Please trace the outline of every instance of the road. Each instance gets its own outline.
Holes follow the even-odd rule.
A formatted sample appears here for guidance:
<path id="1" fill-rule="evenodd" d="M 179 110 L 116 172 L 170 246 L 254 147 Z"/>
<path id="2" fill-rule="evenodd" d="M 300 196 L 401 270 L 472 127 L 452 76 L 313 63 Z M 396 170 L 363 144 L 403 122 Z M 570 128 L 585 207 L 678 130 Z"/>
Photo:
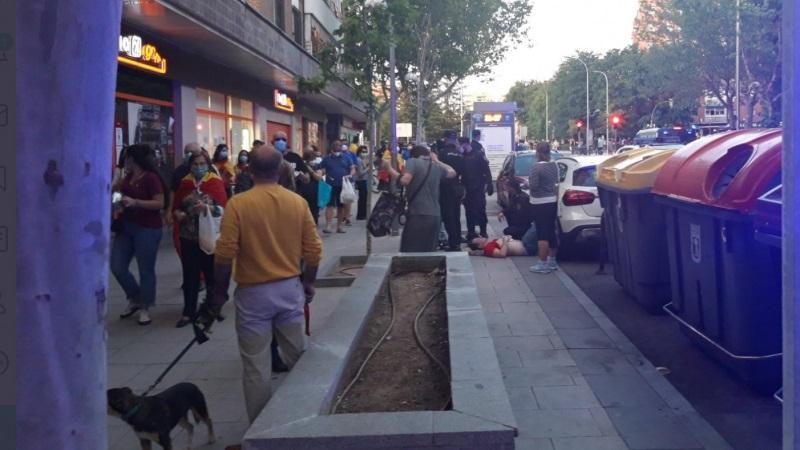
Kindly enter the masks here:
<path id="1" fill-rule="evenodd" d="M 597 275 L 598 264 L 593 257 L 597 254 L 596 243 L 582 242 L 567 254 L 560 255 L 560 266 L 625 334 L 654 365 L 669 369 L 668 379 L 692 404 L 703 417 L 729 442 L 737 449 L 746 450 L 780 449 L 782 432 L 781 423 L 781 406 L 775 399 L 756 393 L 735 379 L 733 375 L 718 365 L 692 344 L 681 332 L 673 319 L 665 315 L 651 315 L 634 302 L 613 279 L 613 267 L 607 264 L 604 275 Z"/>

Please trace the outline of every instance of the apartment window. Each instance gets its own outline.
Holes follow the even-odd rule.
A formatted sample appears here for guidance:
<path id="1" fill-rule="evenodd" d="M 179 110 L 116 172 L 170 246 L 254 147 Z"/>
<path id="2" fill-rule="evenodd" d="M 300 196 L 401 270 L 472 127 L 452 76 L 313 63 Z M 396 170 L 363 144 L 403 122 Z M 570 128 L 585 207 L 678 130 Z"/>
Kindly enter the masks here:
<path id="1" fill-rule="evenodd" d="M 212 154 L 216 146 L 223 143 L 228 145 L 232 152 L 237 153 L 241 150 L 250 148 L 254 136 L 254 112 L 253 103 L 247 100 L 204 89 L 196 89 L 197 118 L 197 130 L 198 142 Z"/>
<path id="2" fill-rule="evenodd" d="M 284 0 L 275 0 L 275 23 L 277 27 L 286 32 L 285 14 L 285 7 Z"/>
<path id="3" fill-rule="evenodd" d="M 293 37 L 296 43 L 302 46 L 304 45 L 303 38 L 303 29 L 302 16 L 301 12 L 298 8 L 292 7 L 293 25 Z"/>

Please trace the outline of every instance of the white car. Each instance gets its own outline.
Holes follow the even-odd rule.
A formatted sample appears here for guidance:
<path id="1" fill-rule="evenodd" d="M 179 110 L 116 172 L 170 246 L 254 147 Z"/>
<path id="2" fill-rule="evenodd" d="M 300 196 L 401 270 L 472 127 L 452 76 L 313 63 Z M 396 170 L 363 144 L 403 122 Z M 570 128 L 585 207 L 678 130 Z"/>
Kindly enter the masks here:
<path id="1" fill-rule="evenodd" d="M 596 166 L 609 157 L 605 155 L 598 156 L 581 156 L 565 157 L 555 160 L 559 167 L 560 179 L 558 190 L 558 219 L 557 224 L 561 246 L 570 246 L 580 235 L 600 235 L 600 222 L 603 210 L 600 204 L 596 183 Z"/>

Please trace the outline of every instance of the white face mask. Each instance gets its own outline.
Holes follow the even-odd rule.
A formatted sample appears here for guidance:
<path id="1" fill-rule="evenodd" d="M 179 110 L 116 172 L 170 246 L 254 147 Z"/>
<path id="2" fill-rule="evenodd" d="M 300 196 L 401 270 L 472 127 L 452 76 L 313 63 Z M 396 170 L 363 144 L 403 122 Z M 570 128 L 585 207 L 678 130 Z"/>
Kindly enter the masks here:
<path id="1" fill-rule="evenodd" d="M 348 146 L 345 144 L 344 143 L 341 147 L 341 151 L 343 151 L 343 152 L 348 150 Z"/>

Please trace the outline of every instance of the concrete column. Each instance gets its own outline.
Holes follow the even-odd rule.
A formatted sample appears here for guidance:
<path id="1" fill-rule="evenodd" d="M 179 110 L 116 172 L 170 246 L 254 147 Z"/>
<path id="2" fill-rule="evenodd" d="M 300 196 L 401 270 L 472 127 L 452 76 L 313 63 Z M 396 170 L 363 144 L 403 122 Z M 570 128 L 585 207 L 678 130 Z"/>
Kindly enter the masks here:
<path id="1" fill-rule="evenodd" d="M 173 92 L 175 108 L 174 112 L 175 118 L 174 130 L 175 134 L 175 140 L 176 156 L 175 160 L 176 164 L 180 164 L 183 153 L 183 147 L 187 144 L 193 142 L 197 142 L 197 121 L 196 92 L 194 87 L 185 85 L 175 82 Z"/>
<path id="2" fill-rule="evenodd" d="M 24 56 L 17 59 L 16 85 L 18 126 L 16 130 L 16 172 L 28 175 L 17 177 L 17 328 L 17 396 L 16 449 L 47 449 L 90 450 L 107 448 L 105 323 L 109 249 L 111 160 L 117 57 L 122 3 L 105 0 L 29 0 L 17 3 L 16 54 Z"/>
<path id="3" fill-rule="evenodd" d="M 797 287 L 800 279 L 799 248 L 800 244 L 796 232 L 800 226 L 800 186 L 796 181 L 800 173 L 800 89 L 800 48 L 796 45 L 800 40 L 800 5 L 794 1 L 784 1 L 783 6 L 783 107 L 784 137 L 783 156 L 783 333 L 783 379 L 784 393 L 783 416 L 783 449 L 800 449 L 800 440 L 798 434 L 800 427 L 800 417 L 797 413 L 800 406 L 800 382 L 800 372 L 796 369 L 800 358 L 797 345 L 798 337 L 796 326 L 800 312 L 800 296 Z"/>

